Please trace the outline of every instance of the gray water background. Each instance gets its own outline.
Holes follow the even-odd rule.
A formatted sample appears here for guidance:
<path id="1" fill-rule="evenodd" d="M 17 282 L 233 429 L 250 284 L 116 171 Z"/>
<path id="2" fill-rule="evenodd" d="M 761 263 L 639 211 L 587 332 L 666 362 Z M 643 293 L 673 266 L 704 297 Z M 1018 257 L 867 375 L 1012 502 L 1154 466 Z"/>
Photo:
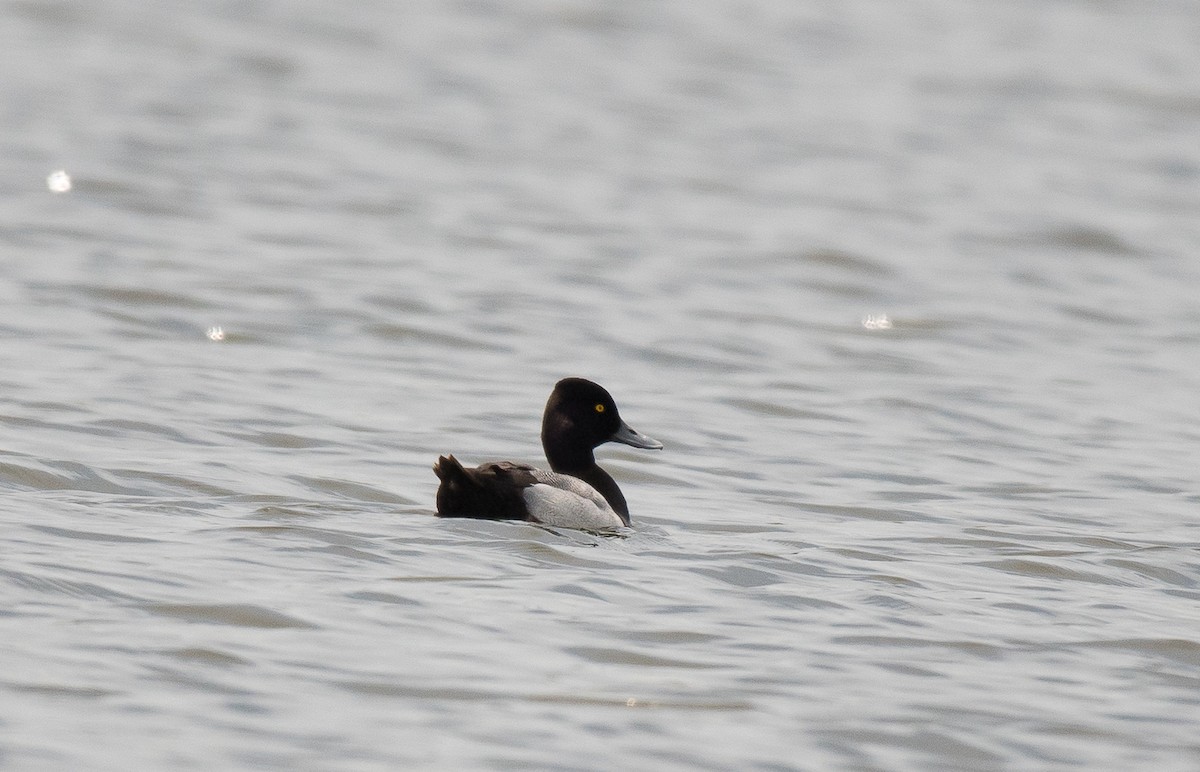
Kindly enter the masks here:
<path id="1" fill-rule="evenodd" d="M 0 767 L 7 769 L 1156 769 L 1200 769 L 1200 399 L 1200 6 L 1191 1 L 611 2 L 57 2 L 0 4 L 0 531 Z M 541 461 L 537 421 L 553 381 L 570 374 L 608 385 L 630 424 L 666 443 L 660 453 L 606 446 L 599 454 L 629 498 L 636 526 L 620 537 L 432 517 L 437 454 Z M 74 186 L 54 194 L 46 177 L 61 168 Z"/>

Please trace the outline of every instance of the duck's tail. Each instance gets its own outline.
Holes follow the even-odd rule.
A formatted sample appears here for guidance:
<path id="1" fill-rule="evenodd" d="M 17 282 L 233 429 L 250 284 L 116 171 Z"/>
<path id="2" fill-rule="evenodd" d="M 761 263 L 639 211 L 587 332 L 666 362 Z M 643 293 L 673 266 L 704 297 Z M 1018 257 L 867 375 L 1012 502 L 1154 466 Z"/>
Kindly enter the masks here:
<path id="1" fill-rule="evenodd" d="M 452 455 L 440 456 L 434 464 L 432 468 L 436 476 L 444 482 L 449 478 L 453 479 L 459 476 L 465 476 L 466 471 L 460 462 Z"/>
<path id="2" fill-rule="evenodd" d="M 476 469 L 467 469 L 452 455 L 439 457 L 432 469 L 441 482 L 436 495 L 437 514 L 441 517 L 462 517 L 484 519 L 527 519 L 528 514 L 520 494 L 521 486 L 531 484 L 532 480 L 518 482 L 513 479 L 513 470 L 506 464 L 489 464 Z"/>

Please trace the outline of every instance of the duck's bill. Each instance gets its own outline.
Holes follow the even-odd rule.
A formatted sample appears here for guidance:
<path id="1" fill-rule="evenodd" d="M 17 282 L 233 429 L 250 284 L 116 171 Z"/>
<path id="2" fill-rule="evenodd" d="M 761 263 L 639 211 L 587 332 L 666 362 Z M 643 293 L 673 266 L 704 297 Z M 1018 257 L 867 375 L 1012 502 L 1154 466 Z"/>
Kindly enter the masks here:
<path id="1" fill-rule="evenodd" d="M 662 449 L 664 444 L 648 436 L 638 432 L 622 421 L 620 426 L 616 432 L 610 437 L 610 440 L 628 445 L 633 447 L 645 449 Z"/>

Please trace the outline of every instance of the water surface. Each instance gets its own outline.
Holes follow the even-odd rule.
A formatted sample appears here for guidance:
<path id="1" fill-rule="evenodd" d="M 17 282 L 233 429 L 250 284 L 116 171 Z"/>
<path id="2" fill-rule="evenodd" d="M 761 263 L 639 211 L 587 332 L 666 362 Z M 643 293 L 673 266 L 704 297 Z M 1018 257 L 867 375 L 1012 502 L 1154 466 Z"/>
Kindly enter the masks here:
<path id="1" fill-rule="evenodd" d="M 728 3 L 368 3 L 331 9 L 267 3 L 104 3 L 9 3 L 0 8 L 3 118 L 0 308 L 0 599 L 0 765 L 13 769 L 411 768 L 670 769 L 1194 769 L 1200 762 L 1200 537 L 1194 455 L 1200 432 L 1200 262 L 1200 18 L 1190 3 Z M 634 527 L 618 537 L 432 517 L 437 454 L 539 461 L 538 418 L 553 382 L 571 374 L 608 385 L 629 422 L 667 444 L 661 453 L 602 448 L 633 509 Z M 73 186 L 54 194 L 46 178 L 61 168 Z"/>

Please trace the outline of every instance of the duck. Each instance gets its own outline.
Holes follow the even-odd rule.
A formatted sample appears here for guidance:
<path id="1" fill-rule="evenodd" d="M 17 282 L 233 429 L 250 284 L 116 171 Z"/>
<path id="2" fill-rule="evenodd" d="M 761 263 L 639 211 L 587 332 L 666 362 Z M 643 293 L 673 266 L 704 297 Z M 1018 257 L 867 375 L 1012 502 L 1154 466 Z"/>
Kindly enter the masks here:
<path id="1" fill-rule="evenodd" d="M 577 376 L 558 380 L 546 404 L 542 419 L 541 440 L 550 471 L 514 461 L 493 461 L 468 469 L 452 455 L 439 456 L 432 469 L 440 481 L 436 496 L 437 516 L 444 518 L 468 518 L 498 520 L 520 520 L 551 526 L 593 531 L 606 531 L 631 526 L 630 513 L 625 497 L 613 477 L 596 463 L 594 449 L 610 441 L 642 449 L 661 450 L 664 444 L 631 428 L 621 417 L 611 394 L 599 384 Z"/>

